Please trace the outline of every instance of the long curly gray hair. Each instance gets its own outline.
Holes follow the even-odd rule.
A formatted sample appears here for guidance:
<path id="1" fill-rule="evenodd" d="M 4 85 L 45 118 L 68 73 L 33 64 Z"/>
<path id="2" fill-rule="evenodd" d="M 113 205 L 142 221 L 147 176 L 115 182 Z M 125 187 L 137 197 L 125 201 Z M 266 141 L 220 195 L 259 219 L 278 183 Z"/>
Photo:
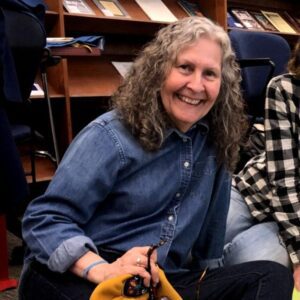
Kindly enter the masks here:
<path id="1" fill-rule="evenodd" d="M 143 148 L 149 151 L 154 151 L 160 148 L 164 140 L 166 131 L 172 124 L 163 107 L 160 97 L 161 88 L 172 67 L 175 63 L 179 52 L 203 37 L 211 38 L 221 45 L 222 53 L 222 74 L 220 91 L 216 102 L 211 110 L 207 115 L 210 123 L 210 137 L 216 146 L 219 163 L 224 162 L 232 172 L 238 160 L 238 151 L 247 126 L 243 103 L 240 90 L 240 71 L 235 59 L 227 33 L 218 25 L 203 17 L 187 17 L 171 24 L 159 30 L 154 40 L 145 47 L 134 62 L 123 82 L 112 97 L 112 107 L 116 109 L 123 121 L 139 141 Z"/>

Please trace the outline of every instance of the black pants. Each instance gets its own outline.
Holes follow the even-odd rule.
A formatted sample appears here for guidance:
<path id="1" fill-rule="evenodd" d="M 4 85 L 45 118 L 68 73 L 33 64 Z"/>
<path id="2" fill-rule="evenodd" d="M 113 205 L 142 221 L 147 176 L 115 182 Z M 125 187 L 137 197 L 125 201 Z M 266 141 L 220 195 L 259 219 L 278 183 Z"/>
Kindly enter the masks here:
<path id="1" fill-rule="evenodd" d="M 199 294 L 199 300 L 285 300 L 291 300 L 293 285 L 293 280 L 291 272 L 286 268 L 274 262 L 260 261 L 241 264 L 230 267 L 216 269 L 208 271 L 200 285 Z M 83 279 L 69 272 L 63 274 L 52 272 L 45 266 L 38 263 L 34 262 L 23 272 L 19 288 L 19 300 L 88 300 L 96 285 Z M 178 292 L 184 299 L 189 300 L 197 299 L 196 294 L 196 288 L 199 277 L 199 272 L 191 272 L 185 276 L 175 275 L 167 277 Z"/>

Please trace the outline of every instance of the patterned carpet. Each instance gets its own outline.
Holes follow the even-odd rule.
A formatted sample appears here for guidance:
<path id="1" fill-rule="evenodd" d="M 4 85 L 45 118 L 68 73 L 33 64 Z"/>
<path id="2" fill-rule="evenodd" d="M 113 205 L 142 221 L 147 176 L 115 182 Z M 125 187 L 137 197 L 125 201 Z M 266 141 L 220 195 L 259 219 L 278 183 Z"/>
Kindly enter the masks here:
<path id="1" fill-rule="evenodd" d="M 8 232 L 7 236 L 8 240 L 8 249 L 9 257 L 11 257 L 13 249 L 15 249 L 15 247 L 19 247 L 22 245 L 22 241 L 20 239 L 13 235 Z M 11 289 L 3 292 L 0 292 L 0 300 L 18 300 L 17 289 Z M 10 278 L 17 279 L 19 278 L 22 266 L 20 265 L 14 265 L 10 264 L 9 267 L 9 272 Z"/>

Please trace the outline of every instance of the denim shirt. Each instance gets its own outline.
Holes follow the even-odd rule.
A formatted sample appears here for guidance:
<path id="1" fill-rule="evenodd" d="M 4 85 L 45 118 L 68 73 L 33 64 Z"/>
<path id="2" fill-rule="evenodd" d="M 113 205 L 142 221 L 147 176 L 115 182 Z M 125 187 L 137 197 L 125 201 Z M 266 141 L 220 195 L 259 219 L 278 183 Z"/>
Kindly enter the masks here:
<path id="1" fill-rule="evenodd" d="M 222 255 L 226 218 L 230 193 L 230 176 L 223 166 L 217 166 L 214 146 L 208 138 L 209 128 L 205 121 L 200 121 L 190 130 L 184 134 L 175 129 L 169 130 L 166 138 L 160 150 L 152 152 L 146 152 L 119 119 L 113 110 L 102 115 L 92 122 L 78 134 L 68 149 L 44 195 L 31 202 L 26 211 L 23 221 L 23 236 L 29 248 L 25 262 L 34 258 L 47 265 L 53 271 L 64 272 L 79 258 L 89 250 L 97 252 L 98 247 L 124 252 L 135 246 L 148 246 L 162 239 L 167 241 L 158 251 L 158 262 L 167 273 L 178 272 L 185 269 L 188 258 L 193 257 L 195 267 L 217 266 Z"/>

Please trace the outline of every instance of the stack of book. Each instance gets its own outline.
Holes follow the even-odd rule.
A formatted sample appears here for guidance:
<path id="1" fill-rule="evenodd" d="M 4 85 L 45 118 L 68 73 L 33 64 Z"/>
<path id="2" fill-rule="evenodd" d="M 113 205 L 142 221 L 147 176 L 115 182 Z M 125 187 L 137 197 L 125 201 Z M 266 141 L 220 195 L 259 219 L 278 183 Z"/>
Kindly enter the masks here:
<path id="1" fill-rule="evenodd" d="M 89 0 L 91 1 L 83 0 L 63 0 L 63 4 L 65 9 L 68 13 L 75 14 L 81 14 L 96 15 L 95 7 L 91 7 L 88 3 L 92 2 L 101 12 L 104 16 L 111 17 L 121 17 L 130 18 L 130 15 L 118 0 Z M 135 2 L 150 20 L 153 21 L 169 23 L 177 20 L 177 18 L 168 7 L 162 0 L 135 0 Z M 200 6 L 197 2 L 193 2 L 186 0 L 177 0 L 177 2 L 186 13 L 190 16 L 203 16 L 200 10 Z"/>
<path id="2" fill-rule="evenodd" d="M 276 32 L 296 34 L 300 32 L 300 17 L 293 16 L 286 11 L 279 12 L 262 10 L 260 11 L 251 11 L 240 8 L 232 8 L 228 13 L 227 20 L 228 18 L 228 26 L 232 28 L 236 27 L 254 30 L 267 31 L 272 31 Z"/>

